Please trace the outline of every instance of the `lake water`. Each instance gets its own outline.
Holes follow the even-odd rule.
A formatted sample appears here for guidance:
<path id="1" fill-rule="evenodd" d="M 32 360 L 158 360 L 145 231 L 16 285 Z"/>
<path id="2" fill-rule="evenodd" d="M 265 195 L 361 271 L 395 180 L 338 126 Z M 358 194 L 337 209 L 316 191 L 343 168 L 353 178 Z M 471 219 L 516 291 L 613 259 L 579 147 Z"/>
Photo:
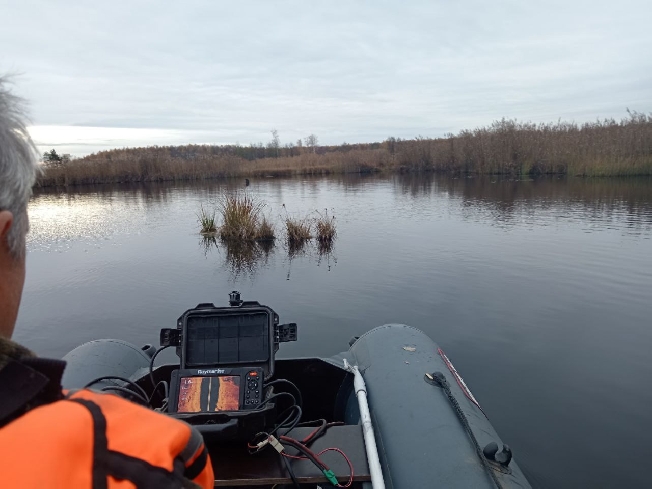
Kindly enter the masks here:
<path id="1" fill-rule="evenodd" d="M 348 339 L 382 323 L 401 322 L 423 329 L 447 352 L 535 487 L 652 487 L 647 467 L 652 451 L 652 180 L 615 180 L 543 179 L 532 181 L 399 175 L 391 177 L 343 177 L 323 179 L 264 179 L 252 181 L 248 192 L 268 202 L 268 214 L 275 219 L 286 211 L 296 215 L 326 209 L 337 217 L 338 237 L 332 250 L 320 250 L 312 243 L 302 250 L 288 250 L 281 241 L 271 249 L 248 250 L 248 254 L 203 242 L 198 234 L 197 211 L 243 181 L 125 187 L 99 187 L 37 192 L 30 205 L 32 230 L 29 236 L 28 275 L 15 338 L 43 355 L 60 357 L 82 342 L 103 337 L 119 338 L 138 344 L 157 343 L 159 328 L 173 327 L 180 313 L 202 301 L 225 305 L 230 291 L 238 288 L 246 300 L 257 300 L 274 308 L 284 320 L 299 323 L 299 342 L 282 345 L 280 356 L 329 356 L 348 348 Z"/>

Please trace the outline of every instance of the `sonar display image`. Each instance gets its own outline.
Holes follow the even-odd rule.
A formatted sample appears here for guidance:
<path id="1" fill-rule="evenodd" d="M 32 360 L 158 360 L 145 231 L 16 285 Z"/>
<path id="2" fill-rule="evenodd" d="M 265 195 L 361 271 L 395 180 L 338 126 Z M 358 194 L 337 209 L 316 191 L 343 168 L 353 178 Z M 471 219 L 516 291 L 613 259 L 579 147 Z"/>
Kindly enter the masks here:
<path id="1" fill-rule="evenodd" d="M 196 377 L 185 377 L 181 379 L 177 411 L 180 412 L 203 412 L 226 411 L 234 411 L 239 409 L 240 387 L 240 376 L 228 376 L 206 377 L 194 376 Z"/>

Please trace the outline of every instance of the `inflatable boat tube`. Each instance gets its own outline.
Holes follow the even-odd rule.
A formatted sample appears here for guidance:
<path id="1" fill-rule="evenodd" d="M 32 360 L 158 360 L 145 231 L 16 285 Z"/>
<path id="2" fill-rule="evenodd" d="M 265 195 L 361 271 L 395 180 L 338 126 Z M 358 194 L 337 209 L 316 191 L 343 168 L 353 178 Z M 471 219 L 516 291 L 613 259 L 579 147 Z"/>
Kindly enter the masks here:
<path id="1" fill-rule="evenodd" d="M 110 339 L 99 339 L 82 344 L 63 357 L 67 364 L 62 380 L 62 386 L 66 389 L 82 388 L 88 383 L 95 379 L 106 376 L 115 376 L 127 378 L 131 378 L 139 369 L 148 368 L 151 355 L 155 352 L 155 348 L 150 345 L 146 345 L 141 348 L 120 340 Z M 122 385 L 121 382 L 106 381 L 96 384 L 94 388 L 100 388 L 104 385 Z"/>
<path id="2" fill-rule="evenodd" d="M 386 486 L 390 488 L 423 488 L 428 487 L 465 488 L 530 488 L 529 484 L 513 458 L 509 447 L 503 448 L 503 443 L 471 393 L 442 350 L 424 333 L 412 327 L 394 324 L 378 327 L 361 336 L 351 347 L 347 356 L 361 368 L 366 385 L 369 405 Z M 347 409 L 355 417 L 357 409 L 354 402 L 349 402 Z"/>

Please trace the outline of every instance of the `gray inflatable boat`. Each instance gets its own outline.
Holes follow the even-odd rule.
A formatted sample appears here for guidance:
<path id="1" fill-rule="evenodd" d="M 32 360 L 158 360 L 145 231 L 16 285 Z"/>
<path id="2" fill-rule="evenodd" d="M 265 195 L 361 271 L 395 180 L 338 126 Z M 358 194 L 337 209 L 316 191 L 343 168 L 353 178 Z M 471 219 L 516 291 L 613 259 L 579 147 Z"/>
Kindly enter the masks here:
<path id="1" fill-rule="evenodd" d="M 319 430 L 305 420 L 318 420 L 316 426 L 327 427 L 309 447 L 327 461 L 340 487 L 377 488 L 526 488 L 530 486 L 517 464 L 509 447 L 503 443 L 475 398 L 442 349 L 420 330 L 405 325 L 391 324 L 378 327 L 351 341 L 349 350 L 329 358 L 277 359 L 266 375 L 265 385 L 267 405 L 279 404 L 265 414 L 262 407 L 234 413 L 217 413 L 200 428 L 207 442 L 216 477 L 215 487 L 324 487 L 333 482 L 298 453 L 287 457 L 291 463 L 289 475 L 274 449 L 253 454 L 245 449 L 244 439 L 265 433 L 260 444 L 265 445 L 268 433 L 281 434 L 307 440 L 308 434 Z M 96 340 L 80 346 L 64 357 L 67 362 L 63 383 L 65 388 L 81 388 L 91 384 L 91 389 L 118 390 L 128 398 L 130 389 L 137 398 L 137 386 L 148 392 L 147 405 L 196 425 L 204 423 L 198 416 L 181 415 L 171 408 L 174 378 L 179 377 L 180 365 L 175 363 L 153 367 L 156 349 L 149 345 L 139 348 L 119 340 Z M 282 392 L 292 393 L 284 396 L 301 402 L 300 416 L 291 428 L 277 418 L 283 410 Z M 278 316 L 274 313 L 274 353 L 283 339 L 284 325 L 278 325 Z M 157 388 L 162 382 L 170 385 L 170 391 Z"/>

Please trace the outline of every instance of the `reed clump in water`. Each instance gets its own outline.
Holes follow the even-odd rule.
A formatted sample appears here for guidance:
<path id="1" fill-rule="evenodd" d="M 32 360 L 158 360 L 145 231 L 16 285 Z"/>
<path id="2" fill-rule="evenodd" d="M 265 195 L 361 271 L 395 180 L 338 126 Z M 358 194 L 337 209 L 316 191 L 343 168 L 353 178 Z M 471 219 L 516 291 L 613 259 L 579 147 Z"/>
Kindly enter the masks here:
<path id="1" fill-rule="evenodd" d="M 315 218 L 316 235 L 317 239 L 320 244 L 327 244 L 332 243 L 336 236 L 335 216 L 328 214 L 328 209 L 326 209 L 324 215 L 317 211 L 318 217 Z"/>
<path id="2" fill-rule="evenodd" d="M 289 216 L 285 218 L 285 223 L 288 242 L 300 242 L 312 239 L 311 228 L 311 221 L 307 218 L 293 218 Z"/>
<path id="3" fill-rule="evenodd" d="M 198 220 L 201 227 L 200 233 L 205 236 L 213 236 L 217 234 L 216 217 L 216 212 L 206 210 L 202 205 L 198 214 Z"/>
<path id="4" fill-rule="evenodd" d="M 262 213 L 266 203 L 246 193 L 236 193 L 222 196 L 218 204 L 218 210 L 221 216 L 222 224 L 219 229 L 219 236 L 223 241 L 236 242 L 270 241 L 275 239 L 275 231 L 273 225 Z"/>
<path id="5" fill-rule="evenodd" d="M 312 239 L 311 229 L 312 225 L 311 220 L 308 216 L 302 217 L 293 217 L 288 214 L 284 204 L 283 205 L 286 212 L 283 219 L 286 231 L 287 241 L 290 246 L 295 246 L 303 243 L 308 240 Z"/>
<path id="6" fill-rule="evenodd" d="M 275 225 L 264 216 L 263 216 L 258 227 L 257 232 L 256 241 L 267 242 L 273 241 L 276 238 L 275 233 Z"/>

